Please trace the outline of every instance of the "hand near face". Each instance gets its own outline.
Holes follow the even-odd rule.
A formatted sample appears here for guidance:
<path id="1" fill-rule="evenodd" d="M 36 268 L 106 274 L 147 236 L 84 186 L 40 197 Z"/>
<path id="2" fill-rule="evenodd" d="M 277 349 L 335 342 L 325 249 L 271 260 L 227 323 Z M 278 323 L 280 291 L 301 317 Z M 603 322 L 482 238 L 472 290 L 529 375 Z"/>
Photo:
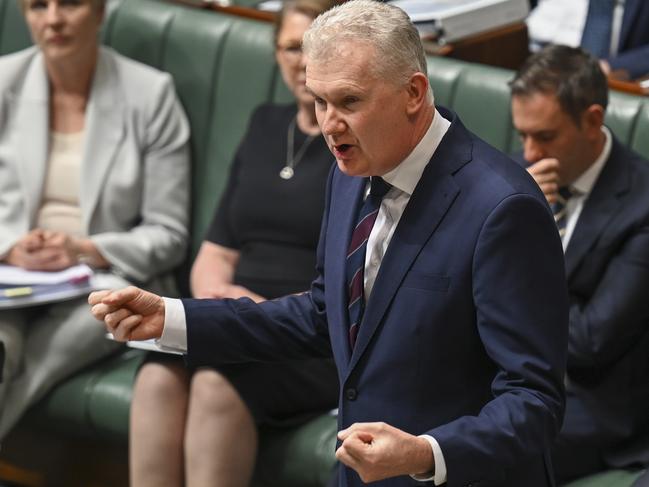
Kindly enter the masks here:
<path id="1" fill-rule="evenodd" d="M 100 321 L 103 321 L 108 331 L 112 333 L 116 341 L 141 340 L 146 340 L 160 337 L 164 328 L 165 308 L 164 301 L 161 297 L 133 286 L 114 291 L 100 291 L 91 293 L 88 299 L 93 316 Z"/>
<path id="2" fill-rule="evenodd" d="M 396 476 L 434 472 L 434 459 L 431 446 L 426 439 L 411 435 L 403 431 L 384 423 L 356 423 L 348 428 L 339 432 L 337 438 L 343 442 L 336 452 L 336 458 L 347 466 L 355 470 L 361 478 L 363 482 L 368 483 Z"/>
<path id="3" fill-rule="evenodd" d="M 546 158 L 538 161 L 527 168 L 528 172 L 535 180 L 544 194 L 549 204 L 553 204 L 557 201 L 558 191 L 561 183 L 559 174 L 560 166 L 558 159 L 554 158 Z"/>

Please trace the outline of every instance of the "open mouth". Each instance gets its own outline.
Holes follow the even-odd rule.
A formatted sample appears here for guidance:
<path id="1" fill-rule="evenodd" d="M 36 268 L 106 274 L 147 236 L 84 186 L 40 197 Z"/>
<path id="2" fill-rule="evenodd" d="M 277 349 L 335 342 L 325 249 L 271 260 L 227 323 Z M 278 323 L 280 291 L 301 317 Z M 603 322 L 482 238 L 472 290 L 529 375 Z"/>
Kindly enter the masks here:
<path id="1" fill-rule="evenodd" d="M 334 149 L 341 154 L 345 154 L 352 146 L 349 144 L 340 144 L 334 146 Z"/>

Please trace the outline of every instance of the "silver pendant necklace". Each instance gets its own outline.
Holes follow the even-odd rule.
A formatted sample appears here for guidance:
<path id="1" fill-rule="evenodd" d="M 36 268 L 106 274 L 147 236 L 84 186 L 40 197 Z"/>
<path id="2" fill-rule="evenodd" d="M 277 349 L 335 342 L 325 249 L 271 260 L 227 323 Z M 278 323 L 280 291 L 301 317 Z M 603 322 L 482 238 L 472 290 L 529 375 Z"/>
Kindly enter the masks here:
<path id="1" fill-rule="evenodd" d="M 316 136 L 312 135 L 308 135 L 296 154 L 294 154 L 294 149 L 296 125 L 297 113 L 290 123 L 287 132 L 287 149 L 285 166 L 280 171 L 279 175 L 282 179 L 287 180 L 291 179 L 294 175 L 295 169 L 302 159 L 306 151 L 313 141 Z"/>

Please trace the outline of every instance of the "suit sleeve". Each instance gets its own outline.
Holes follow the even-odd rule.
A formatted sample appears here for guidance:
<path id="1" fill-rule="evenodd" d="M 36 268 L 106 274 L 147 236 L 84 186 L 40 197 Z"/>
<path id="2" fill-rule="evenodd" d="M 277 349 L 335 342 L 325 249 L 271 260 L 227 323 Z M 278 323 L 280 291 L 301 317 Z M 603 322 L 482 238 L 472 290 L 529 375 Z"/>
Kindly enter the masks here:
<path id="1" fill-rule="evenodd" d="M 631 78 L 638 78 L 649 73 L 649 45 L 646 45 L 623 52 L 616 56 L 608 60 L 612 70 L 617 70 L 622 69 L 628 72 Z"/>
<path id="2" fill-rule="evenodd" d="M 646 292 L 649 287 L 649 222 L 645 221 L 638 224 L 623 241 L 612 256 L 594 293 L 589 297 L 572 296 L 570 314 L 568 368 L 596 368 L 605 366 L 621 358 L 647 330 L 647 322 L 649 318 L 649 303 Z"/>
<path id="3" fill-rule="evenodd" d="M 93 235 L 92 239 L 102 254 L 118 271 L 141 282 L 146 282 L 163 272 L 171 269 L 183 261 L 187 245 L 190 195 L 189 176 L 190 171 L 188 141 L 189 137 L 189 127 L 184 113 L 176 97 L 171 77 L 164 74 L 162 81 L 152 86 L 145 112 L 146 116 L 145 133 L 142 139 L 141 162 L 143 169 L 141 213 L 141 221 L 128 232 L 106 232 Z"/>
<path id="4" fill-rule="evenodd" d="M 211 300 L 183 299 L 187 324 L 188 364 L 195 367 L 209 365 L 258 361 L 275 362 L 301 358 L 330 357 L 332 353 L 329 337 L 325 303 L 324 273 L 325 250 L 333 167 L 327 185 L 327 197 L 318 246 L 316 265 L 317 276 L 308 292 L 267 301 L 257 304 L 247 298 L 237 299 Z"/>
<path id="5" fill-rule="evenodd" d="M 563 383 L 567 344 L 568 309 L 562 248 L 550 213 L 540 199 L 520 194 L 505 198 L 487 217 L 480 232 L 474 253 L 473 272 L 473 295 L 476 308 L 477 330 L 486 352 L 498 369 L 491 386 L 493 398 L 474 416 L 464 416 L 426 433 L 438 440 L 446 462 L 449 487 L 481 482 L 491 486 L 504 484 L 505 471 L 529 456 L 543 455 L 560 429 L 565 401 Z"/>

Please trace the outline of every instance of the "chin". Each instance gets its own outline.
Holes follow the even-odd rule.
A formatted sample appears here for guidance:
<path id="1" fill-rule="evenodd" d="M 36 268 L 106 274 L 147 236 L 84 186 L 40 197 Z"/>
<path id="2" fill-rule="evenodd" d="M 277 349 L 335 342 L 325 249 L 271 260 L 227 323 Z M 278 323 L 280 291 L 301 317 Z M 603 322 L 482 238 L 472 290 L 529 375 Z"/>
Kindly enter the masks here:
<path id="1" fill-rule="evenodd" d="M 341 172 L 348 176 L 359 177 L 366 177 L 370 175 L 368 169 L 359 164 L 352 161 L 342 161 L 336 158 L 337 165 Z"/>

